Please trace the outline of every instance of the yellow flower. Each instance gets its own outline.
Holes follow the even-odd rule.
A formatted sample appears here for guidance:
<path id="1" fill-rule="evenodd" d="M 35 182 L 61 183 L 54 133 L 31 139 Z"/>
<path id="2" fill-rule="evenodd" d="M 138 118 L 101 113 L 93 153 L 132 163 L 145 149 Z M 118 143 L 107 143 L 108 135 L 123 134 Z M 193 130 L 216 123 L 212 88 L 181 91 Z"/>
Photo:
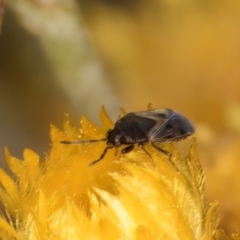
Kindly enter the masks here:
<path id="1" fill-rule="evenodd" d="M 114 149 L 109 150 L 102 161 L 91 167 L 87 165 L 99 157 L 106 145 L 104 142 L 90 144 L 70 145 L 60 144 L 61 140 L 92 139 L 98 139 L 104 137 L 107 130 L 114 126 L 103 109 L 100 114 L 103 126 L 99 128 L 94 125 L 83 116 L 80 131 L 70 126 L 69 122 L 65 121 L 63 133 L 51 125 L 51 137 L 52 143 L 50 151 L 45 160 L 41 162 L 37 154 L 27 148 L 24 152 L 24 160 L 13 158 L 6 149 L 7 164 L 15 176 L 11 177 L 0 168 L 0 198 L 6 209 L 7 216 L 0 218 L 0 239 L 29 240 L 75 239 L 92 240 L 98 239 L 123 240 L 151 240 L 156 239 L 173 240 L 177 239 L 190 240 L 227 239 L 221 231 L 217 231 L 218 217 L 216 209 L 217 203 L 209 204 L 205 201 L 203 193 L 204 177 L 196 152 L 194 143 L 185 159 L 170 143 L 163 146 L 172 154 L 173 165 L 165 155 L 157 151 L 146 143 L 146 148 L 151 153 L 152 159 L 143 151 L 137 147 L 130 153 L 121 156 L 120 151 L 116 157 Z M 232 239 L 240 239 L 235 235 Z"/>

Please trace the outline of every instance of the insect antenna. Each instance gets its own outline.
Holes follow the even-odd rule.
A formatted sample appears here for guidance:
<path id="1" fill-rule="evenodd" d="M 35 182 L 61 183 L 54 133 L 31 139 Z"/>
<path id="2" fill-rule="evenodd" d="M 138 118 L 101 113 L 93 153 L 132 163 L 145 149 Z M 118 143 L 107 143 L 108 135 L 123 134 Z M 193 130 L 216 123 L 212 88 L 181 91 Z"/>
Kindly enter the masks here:
<path id="1" fill-rule="evenodd" d="M 59 143 L 66 144 L 76 144 L 91 143 L 103 141 L 106 141 L 107 139 L 108 138 L 104 138 L 102 139 L 95 139 L 83 140 L 69 141 L 62 141 Z"/>

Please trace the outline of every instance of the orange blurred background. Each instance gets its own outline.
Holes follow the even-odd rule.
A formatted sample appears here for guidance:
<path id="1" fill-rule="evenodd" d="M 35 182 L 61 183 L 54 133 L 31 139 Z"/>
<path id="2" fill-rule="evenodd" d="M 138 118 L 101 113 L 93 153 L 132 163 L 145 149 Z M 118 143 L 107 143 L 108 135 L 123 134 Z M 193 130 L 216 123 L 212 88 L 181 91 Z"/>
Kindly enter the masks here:
<path id="1" fill-rule="evenodd" d="M 7 5 L 0 38 L 0 110 L 1 114 L 0 135 L 0 157 L 4 166 L 4 146 L 8 146 L 13 156 L 21 157 L 24 148 L 31 148 L 44 158 L 44 152 L 47 152 L 49 140 L 49 124 L 51 123 L 61 128 L 65 113 L 69 113 L 73 123 L 77 126 L 82 113 L 96 123 L 99 123 L 98 115 L 102 104 L 115 121 L 119 113 L 119 106 L 128 111 L 147 110 L 147 104 L 151 102 L 154 108 L 173 108 L 187 116 L 196 124 L 196 135 L 200 159 L 206 174 L 206 196 L 211 201 L 217 199 L 222 216 L 221 225 L 228 234 L 240 231 L 240 163 L 240 30 L 240 5 L 238 0 L 205 1 L 135 0 L 130 1 L 116 0 L 104 0 L 100 1 L 88 0 L 77 1 L 39 0 L 24 0 L 17 2 L 10 0 Z"/>

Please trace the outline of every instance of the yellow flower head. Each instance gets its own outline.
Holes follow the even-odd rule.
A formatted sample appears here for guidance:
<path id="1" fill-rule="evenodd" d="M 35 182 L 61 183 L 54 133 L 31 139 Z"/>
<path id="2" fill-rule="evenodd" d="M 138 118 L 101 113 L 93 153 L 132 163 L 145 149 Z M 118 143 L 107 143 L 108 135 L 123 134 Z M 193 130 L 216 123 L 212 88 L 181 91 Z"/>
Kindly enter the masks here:
<path id="1" fill-rule="evenodd" d="M 7 216 L 0 218 L 0 239 L 33 240 L 43 239 L 52 240 L 74 239 L 89 240 L 101 239 L 120 240 L 158 240 L 162 239 L 169 240 L 179 239 L 184 240 L 192 240 L 225 239 L 224 234 L 216 230 L 218 219 L 216 212 L 216 204 L 208 205 L 203 197 L 203 188 L 204 176 L 193 145 L 186 157 L 182 157 L 172 145 L 163 145 L 172 155 L 173 166 L 168 157 L 146 143 L 145 147 L 152 157 L 151 159 L 143 150 L 136 147 L 131 153 L 115 155 L 115 149 L 110 149 L 102 161 L 91 167 L 87 166 L 94 160 L 98 159 L 106 146 L 106 142 L 101 142 L 89 144 L 69 145 L 61 144 L 61 140 L 92 139 L 99 139 L 105 137 L 107 130 L 112 128 L 113 124 L 103 109 L 100 114 L 103 126 L 99 128 L 94 125 L 83 116 L 80 131 L 70 126 L 68 120 L 64 124 L 64 133 L 51 126 L 51 137 L 52 143 L 50 151 L 45 160 L 40 162 L 38 155 L 29 149 L 24 150 L 24 160 L 19 160 L 11 156 L 6 149 L 7 163 L 15 176 L 11 177 L 0 169 L 0 198 L 6 209 Z"/>

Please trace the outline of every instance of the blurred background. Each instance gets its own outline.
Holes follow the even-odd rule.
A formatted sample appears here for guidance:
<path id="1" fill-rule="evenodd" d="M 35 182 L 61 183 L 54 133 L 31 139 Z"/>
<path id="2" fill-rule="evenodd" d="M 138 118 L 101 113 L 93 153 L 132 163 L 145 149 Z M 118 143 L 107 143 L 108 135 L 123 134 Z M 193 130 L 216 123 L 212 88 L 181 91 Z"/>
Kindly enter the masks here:
<path id="1" fill-rule="evenodd" d="M 228 234 L 240 231 L 240 66 L 240 2 L 236 0 L 212 0 L 208 1 L 186 0 L 177 1 L 169 0 L 78 0 L 23 0 L 19 1 L 9 0 L 6 4 L 1 28 L 0 45 L 0 150 L 1 166 L 5 168 L 4 146 L 8 147 L 13 155 L 22 159 L 23 148 L 30 148 L 37 152 L 43 160 L 50 143 L 49 135 L 50 122 L 61 129 L 65 113 L 69 114 L 73 125 L 79 126 L 80 117 L 84 114 L 96 124 L 100 124 L 98 115 L 102 104 L 115 122 L 119 112 L 119 106 L 128 111 L 146 110 L 149 102 L 156 108 L 171 108 L 179 111 L 191 119 L 196 125 L 196 135 L 200 160 L 206 174 L 206 195 L 209 201 L 218 200 L 222 217 L 220 225 Z M 0 0 L 0 19 L 2 12 L 4 0 Z"/>

